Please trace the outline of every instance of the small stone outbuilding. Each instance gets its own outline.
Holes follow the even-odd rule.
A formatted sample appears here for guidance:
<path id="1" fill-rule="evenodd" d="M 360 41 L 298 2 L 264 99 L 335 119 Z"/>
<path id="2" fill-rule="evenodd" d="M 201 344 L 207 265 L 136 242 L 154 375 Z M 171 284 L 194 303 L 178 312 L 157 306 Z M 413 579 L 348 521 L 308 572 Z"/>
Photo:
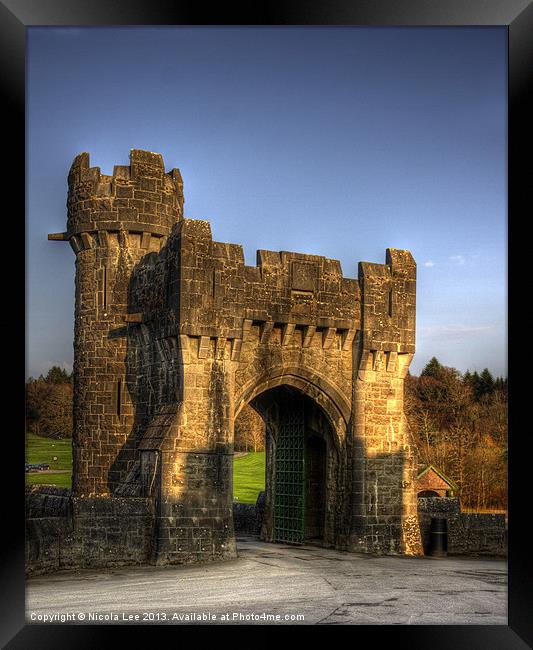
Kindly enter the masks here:
<path id="1" fill-rule="evenodd" d="M 431 464 L 430 465 L 422 466 L 416 478 L 416 484 L 417 496 L 425 498 L 438 497 L 452 497 L 458 495 L 458 487 L 456 483 L 435 466 Z"/>

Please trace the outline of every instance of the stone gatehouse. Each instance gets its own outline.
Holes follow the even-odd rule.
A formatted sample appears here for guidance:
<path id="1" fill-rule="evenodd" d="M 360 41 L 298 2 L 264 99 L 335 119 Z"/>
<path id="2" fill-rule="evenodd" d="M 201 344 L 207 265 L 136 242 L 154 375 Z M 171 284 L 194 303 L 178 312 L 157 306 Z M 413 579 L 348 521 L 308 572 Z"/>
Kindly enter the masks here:
<path id="1" fill-rule="evenodd" d="M 388 554 L 422 554 L 415 487 L 416 461 L 408 439 L 403 412 L 403 382 L 415 350 L 416 265 L 408 250 L 387 249 L 385 263 L 359 262 L 358 278 L 344 278 L 338 261 L 321 256 L 258 250 L 256 267 L 245 264 L 242 246 L 213 241 L 209 222 L 184 218 L 183 182 L 179 170 L 166 171 L 160 154 L 132 149 L 129 166 L 115 166 L 111 177 L 90 166 L 87 152 L 76 156 L 69 174 L 67 231 L 49 235 L 49 239 L 69 241 L 76 256 L 74 363 L 73 514 L 90 509 L 100 548 L 91 552 L 105 564 L 106 551 L 119 562 L 131 504 L 140 503 L 150 523 L 146 560 L 156 563 L 200 562 L 236 556 L 232 508 L 233 423 L 244 405 L 249 404 L 265 419 L 267 457 L 266 500 L 261 537 L 272 542 L 299 543 L 309 541 L 349 551 Z M 86 553 L 83 536 L 77 541 L 81 554 Z M 101 510 L 115 515 L 98 518 Z"/>

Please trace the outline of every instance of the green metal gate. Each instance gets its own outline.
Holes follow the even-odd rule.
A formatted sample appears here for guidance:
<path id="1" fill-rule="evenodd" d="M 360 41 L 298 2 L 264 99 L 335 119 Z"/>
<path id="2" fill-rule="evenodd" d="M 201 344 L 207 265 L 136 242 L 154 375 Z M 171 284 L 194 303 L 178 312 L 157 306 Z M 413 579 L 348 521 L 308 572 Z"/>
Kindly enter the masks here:
<path id="1" fill-rule="evenodd" d="M 303 544 L 304 540 L 305 495 L 304 484 L 305 460 L 304 456 L 305 448 L 305 437 L 303 401 L 298 400 L 291 401 L 284 404 L 280 411 L 280 419 L 274 459 L 274 497 L 273 501 L 274 541 L 296 544 Z"/>

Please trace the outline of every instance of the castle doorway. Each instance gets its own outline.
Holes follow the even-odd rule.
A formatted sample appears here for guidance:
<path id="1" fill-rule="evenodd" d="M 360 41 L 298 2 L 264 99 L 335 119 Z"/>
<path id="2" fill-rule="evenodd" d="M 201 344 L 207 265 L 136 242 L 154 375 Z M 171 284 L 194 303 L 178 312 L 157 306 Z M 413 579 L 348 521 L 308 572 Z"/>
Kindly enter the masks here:
<path id="1" fill-rule="evenodd" d="M 263 522 L 262 537 L 269 541 L 292 544 L 323 543 L 325 537 L 328 472 L 328 446 L 330 438 L 329 425 L 319 406 L 297 389 L 286 385 L 265 391 L 250 403 L 264 417 L 266 437 L 266 506 Z"/>

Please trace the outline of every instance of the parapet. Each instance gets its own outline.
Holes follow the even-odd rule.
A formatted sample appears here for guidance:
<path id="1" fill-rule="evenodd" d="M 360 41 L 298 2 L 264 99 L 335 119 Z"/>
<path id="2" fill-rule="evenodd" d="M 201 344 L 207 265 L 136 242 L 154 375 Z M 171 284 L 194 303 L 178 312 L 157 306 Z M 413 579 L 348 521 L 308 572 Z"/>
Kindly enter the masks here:
<path id="1" fill-rule="evenodd" d="M 416 264 L 410 252 L 406 250 L 387 248 L 386 253 L 386 264 L 380 264 L 365 262 L 359 262 L 359 280 L 362 292 L 362 312 L 363 348 L 367 350 L 389 352 L 408 353 L 413 354 L 415 350 L 416 286 Z"/>
<path id="2" fill-rule="evenodd" d="M 413 354 L 415 348 L 416 264 L 410 252 L 405 250 L 386 249 L 386 264 L 360 262 L 358 279 L 343 277 L 340 261 L 322 256 L 284 251 L 257 250 L 257 266 L 246 266 L 241 246 L 213 241 L 209 222 L 184 218 L 175 228 L 169 241 L 171 252 L 171 308 L 175 313 L 181 334 L 199 337 L 225 337 L 232 340 L 242 337 L 243 323 L 262 327 L 261 341 L 266 341 L 272 328 L 307 328 L 311 331 L 322 331 L 325 340 L 333 332 L 341 333 L 346 341 L 358 331 L 362 349 L 378 353 Z"/>
<path id="3" fill-rule="evenodd" d="M 163 158 L 160 154 L 135 149 L 130 151 L 130 166 L 118 165 L 114 167 L 112 176 L 102 174 L 99 167 L 90 167 L 89 154 L 85 152 L 78 155 L 73 161 L 68 178 L 69 191 L 67 203 L 68 211 L 66 239 L 79 238 L 83 233 L 116 232 L 123 231 L 140 235 L 149 234 L 153 237 L 167 237 L 173 225 L 183 217 L 183 183 L 179 168 L 165 173 Z"/>
<path id="4" fill-rule="evenodd" d="M 343 277 L 340 262 L 322 256 L 283 251 L 257 250 L 257 266 L 246 266 L 242 245 L 213 241 L 208 221 L 184 219 L 175 227 L 169 240 L 172 307 L 176 312 L 176 318 L 180 325 L 180 333 L 192 336 L 223 336 L 231 339 L 240 337 L 244 321 L 257 324 L 265 323 L 283 326 L 326 328 L 348 331 L 356 329 L 359 316 L 360 293 L 358 280 Z"/>

